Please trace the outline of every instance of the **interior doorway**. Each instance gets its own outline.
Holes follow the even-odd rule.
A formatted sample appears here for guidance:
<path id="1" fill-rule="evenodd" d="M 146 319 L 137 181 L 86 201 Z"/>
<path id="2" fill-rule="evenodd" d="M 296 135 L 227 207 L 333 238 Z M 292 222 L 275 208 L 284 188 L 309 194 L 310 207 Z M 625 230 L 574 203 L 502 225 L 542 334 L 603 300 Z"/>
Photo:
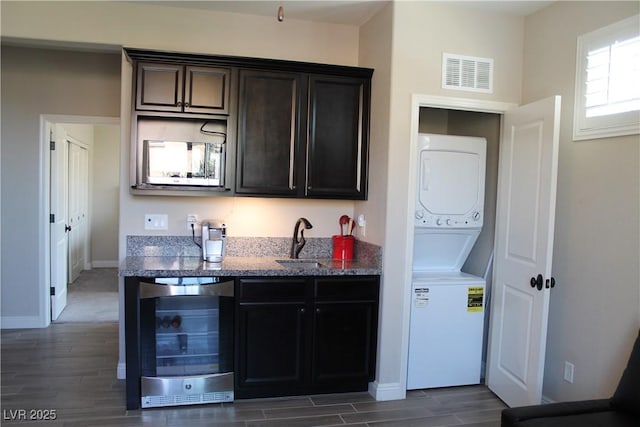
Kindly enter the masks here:
<path id="1" fill-rule="evenodd" d="M 49 262 L 49 274 L 45 289 L 48 305 L 47 310 L 50 321 L 55 321 L 63 311 L 68 301 L 80 301 L 76 298 L 68 299 L 67 285 L 80 277 L 83 271 L 90 271 L 95 268 L 116 269 L 118 264 L 118 241 L 120 130 L 119 119 L 103 117 L 67 116 L 42 116 L 43 158 L 50 173 L 46 175 L 45 192 L 46 206 L 49 206 L 49 242 L 44 242 L 44 251 Z M 86 279 L 81 289 L 87 290 Z"/>
<path id="2" fill-rule="evenodd" d="M 426 133 L 463 136 L 484 137 L 487 142 L 485 178 L 484 221 L 482 229 L 474 246 L 462 267 L 462 271 L 479 277 L 483 277 L 486 282 L 484 301 L 485 309 L 481 372 L 481 381 L 485 378 L 486 355 L 489 327 L 489 312 L 491 292 L 491 278 L 495 229 L 498 171 L 498 162 L 502 115 L 497 113 L 477 111 L 469 111 L 421 106 L 419 110 L 419 118 L 418 129 L 420 133 Z"/>
<path id="3" fill-rule="evenodd" d="M 553 223 L 555 204 L 560 106 L 560 96 L 555 96 L 520 106 L 502 103 L 415 95 L 412 100 L 411 143 L 409 178 L 409 192 L 414 195 L 417 190 L 416 177 L 417 145 L 420 128 L 421 107 L 488 113 L 500 115 L 499 158 L 499 176 L 495 226 L 495 256 L 493 260 L 492 287 L 496 296 L 490 304 L 492 310 L 487 353 L 487 383 L 490 389 L 509 405 L 536 404 L 541 401 L 550 285 L 543 289 L 543 277 L 550 277 L 553 242 Z M 513 303 L 504 298 L 505 292 L 521 293 L 528 307 L 515 310 L 504 310 Z M 411 275 L 409 270 L 405 276 L 405 304 L 410 306 L 410 291 Z M 531 269 L 508 269 L 508 262 L 514 259 Z M 413 247 L 413 237 L 409 225 L 407 231 L 407 247 Z M 520 262 L 526 258 L 517 251 L 528 251 L 530 259 L 537 262 Z M 512 366 L 522 366 L 516 378 Z M 531 278 L 533 270 L 541 271 L 537 279 Z M 505 333 L 504 324 L 518 326 L 509 328 L 510 333 Z M 511 318 L 513 312 L 525 320 Z M 413 213 L 411 205 L 408 214 L 412 220 Z M 413 250 L 409 249 L 409 258 L 413 259 Z M 506 386 L 500 389 L 501 382 Z"/>

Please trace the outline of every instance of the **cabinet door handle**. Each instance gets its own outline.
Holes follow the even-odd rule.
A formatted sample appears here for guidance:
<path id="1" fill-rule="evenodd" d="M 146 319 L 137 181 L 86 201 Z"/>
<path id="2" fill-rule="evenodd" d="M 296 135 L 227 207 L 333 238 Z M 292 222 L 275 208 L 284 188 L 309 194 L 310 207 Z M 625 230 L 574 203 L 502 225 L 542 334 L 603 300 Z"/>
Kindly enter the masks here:
<path id="1" fill-rule="evenodd" d="M 182 107 L 182 101 L 178 101 L 177 104 L 178 107 Z"/>
<path id="2" fill-rule="evenodd" d="M 215 282 L 204 284 L 185 285 L 181 284 L 156 283 L 140 282 L 139 287 L 140 299 L 144 299 L 165 296 L 191 295 L 218 296 L 223 296 L 234 297 L 234 280 L 228 280 L 223 282 Z"/>
<path id="3" fill-rule="evenodd" d="M 296 112 L 294 107 L 292 110 L 291 121 L 292 125 L 290 135 L 290 151 L 289 174 L 289 188 L 295 191 L 296 187 L 294 181 L 295 152 L 295 122 L 296 124 L 295 117 Z M 295 106 L 295 100 L 292 100 L 294 103 Z"/>
<path id="4" fill-rule="evenodd" d="M 190 107 L 190 103 L 186 102 L 184 104 L 185 108 L 186 108 Z"/>
<path id="5" fill-rule="evenodd" d="M 294 183 L 294 160 L 295 162 L 294 155 L 294 142 L 293 138 L 292 138 L 290 146 L 290 154 L 289 175 L 289 188 L 293 190 L 293 189 L 297 188 L 296 187 Z"/>
<path id="6" fill-rule="evenodd" d="M 305 308 L 300 308 L 299 311 L 301 313 L 305 313 Z"/>

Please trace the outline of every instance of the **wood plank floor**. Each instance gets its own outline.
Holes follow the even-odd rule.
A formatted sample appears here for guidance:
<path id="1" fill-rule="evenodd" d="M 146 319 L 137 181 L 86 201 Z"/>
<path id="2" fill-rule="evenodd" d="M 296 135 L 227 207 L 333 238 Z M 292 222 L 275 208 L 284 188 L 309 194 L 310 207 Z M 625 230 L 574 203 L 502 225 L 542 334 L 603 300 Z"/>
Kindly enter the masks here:
<path id="1" fill-rule="evenodd" d="M 411 391 L 405 400 L 377 402 L 367 393 L 334 394 L 287 398 L 243 400 L 232 403 L 127 411 L 125 407 L 124 381 L 115 379 L 118 354 L 118 323 L 68 323 L 53 324 L 47 329 L 5 330 L 1 331 L 1 389 L 2 425 L 55 427 L 214 426 L 264 427 L 291 426 L 297 427 L 345 425 L 356 426 L 449 426 L 488 427 L 499 426 L 500 411 L 506 406 L 484 386 L 477 386 Z M 30 418 L 50 414 L 55 411 L 55 420 L 34 421 Z"/>

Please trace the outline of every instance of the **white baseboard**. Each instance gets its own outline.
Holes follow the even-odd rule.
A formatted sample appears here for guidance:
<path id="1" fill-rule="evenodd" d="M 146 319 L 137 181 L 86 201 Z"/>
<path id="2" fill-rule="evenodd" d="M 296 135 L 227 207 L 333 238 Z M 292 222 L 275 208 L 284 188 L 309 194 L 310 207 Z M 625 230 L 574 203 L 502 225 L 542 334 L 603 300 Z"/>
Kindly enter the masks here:
<path id="1" fill-rule="evenodd" d="M 116 268 L 120 265 L 119 264 L 117 260 L 93 260 L 91 263 L 91 268 Z"/>
<path id="2" fill-rule="evenodd" d="M 39 328 L 45 328 L 49 325 L 39 316 L 2 316 L 0 319 L 0 329 L 16 329 Z"/>
<path id="3" fill-rule="evenodd" d="M 117 379 L 126 379 L 126 363 L 122 362 L 119 362 L 117 365 Z"/>
<path id="4" fill-rule="evenodd" d="M 400 383 L 392 383 L 382 384 L 376 381 L 369 383 L 368 393 L 378 401 L 395 400 L 400 400 L 406 398 L 406 390 L 403 386 L 402 388 Z"/>
<path id="5" fill-rule="evenodd" d="M 555 403 L 555 401 L 543 395 L 542 395 L 541 399 L 541 403 L 544 404 Z"/>

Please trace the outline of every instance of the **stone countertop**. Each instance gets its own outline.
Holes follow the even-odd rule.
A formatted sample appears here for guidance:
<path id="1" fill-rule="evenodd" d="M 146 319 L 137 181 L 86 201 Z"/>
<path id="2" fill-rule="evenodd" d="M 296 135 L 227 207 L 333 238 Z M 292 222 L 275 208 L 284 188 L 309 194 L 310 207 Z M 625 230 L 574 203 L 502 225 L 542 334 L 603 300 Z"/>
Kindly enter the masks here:
<path id="1" fill-rule="evenodd" d="M 120 266 L 119 276 L 166 277 L 229 276 L 238 277 L 261 276 L 333 276 L 356 275 L 381 275 L 381 267 L 377 261 L 369 259 L 348 261 L 335 261 L 331 259 L 309 259 L 309 261 L 318 261 L 321 265 L 317 268 L 303 268 L 289 265 L 283 266 L 275 261 L 288 258 L 284 257 L 241 257 L 229 256 L 225 257 L 222 263 L 209 263 L 196 256 L 127 256 Z"/>

